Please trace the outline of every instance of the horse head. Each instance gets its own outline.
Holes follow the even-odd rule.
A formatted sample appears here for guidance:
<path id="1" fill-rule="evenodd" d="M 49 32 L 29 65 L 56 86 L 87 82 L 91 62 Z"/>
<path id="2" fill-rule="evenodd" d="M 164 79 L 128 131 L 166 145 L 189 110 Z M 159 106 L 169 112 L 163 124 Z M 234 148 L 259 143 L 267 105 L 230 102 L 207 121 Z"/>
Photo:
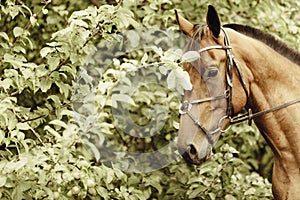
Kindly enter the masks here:
<path id="1" fill-rule="evenodd" d="M 209 158 L 211 154 L 213 145 L 215 144 L 221 134 L 229 125 L 231 116 L 236 112 L 238 112 L 246 105 L 248 93 L 247 92 L 246 83 L 241 84 L 241 79 L 235 69 L 235 62 L 227 33 L 222 27 L 217 12 L 213 6 L 209 6 L 205 25 L 194 25 L 176 13 L 176 17 L 180 28 L 190 39 L 186 49 L 189 51 L 198 51 L 200 55 L 200 59 L 190 63 L 185 63 L 184 68 L 189 73 L 191 82 L 194 88 L 190 91 L 185 91 L 183 102 L 180 109 L 181 114 L 178 141 L 178 149 L 186 161 L 195 164 L 200 164 Z M 233 90 L 232 86 L 234 82 L 238 82 L 237 86 Z"/>

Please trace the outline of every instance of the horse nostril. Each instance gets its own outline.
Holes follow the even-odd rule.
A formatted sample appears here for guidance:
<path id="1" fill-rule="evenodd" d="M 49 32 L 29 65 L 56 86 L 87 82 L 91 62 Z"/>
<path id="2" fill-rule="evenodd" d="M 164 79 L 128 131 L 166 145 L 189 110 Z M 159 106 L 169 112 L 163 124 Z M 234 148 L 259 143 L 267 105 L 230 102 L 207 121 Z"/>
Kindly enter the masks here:
<path id="1" fill-rule="evenodd" d="M 192 156 L 193 156 L 197 155 L 197 151 L 194 145 L 192 143 L 190 146 L 189 144 L 188 153 Z"/>

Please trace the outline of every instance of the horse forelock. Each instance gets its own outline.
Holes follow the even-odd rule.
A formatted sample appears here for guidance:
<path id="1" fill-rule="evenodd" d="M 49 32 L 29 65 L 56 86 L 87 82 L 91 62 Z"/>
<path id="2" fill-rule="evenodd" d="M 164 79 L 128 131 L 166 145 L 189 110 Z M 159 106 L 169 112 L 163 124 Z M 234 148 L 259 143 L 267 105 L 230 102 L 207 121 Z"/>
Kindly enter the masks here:
<path id="1" fill-rule="evenodd" d="M 196 24 L 194 27 L 194 32 L 186 46 L 186 51 L 199 51 L 201 48 L 200 43 L 199 43 L 202 37 L 204 36 L 205 32 L 207 26 L 204 24 Z M 198 68 L 201 57 L 200 59 L 191 63 L 185 63 L 184 68 L 189 72 L 194 71 L 190 68 L 196 68 L 200 73 L 201 75 L 201 71 L 198 70 L 203 70 Z M 196 78 L 196 79 L 199 77 L 191 77 L 191 79 Z M 190 73 L 190 77 L 192 74 L 193 73 Z"/>
<path id="2" fill-rule="evenodd" d="M 187 45 L 187 51 L 198 51 L 200 49 L 200 45 L 199 42 L 203 36 L 205 32 L 206 26 L 207 25 L 201 24 L 196 24 L 194 27 L 194 32 L 188 44 Z"/>

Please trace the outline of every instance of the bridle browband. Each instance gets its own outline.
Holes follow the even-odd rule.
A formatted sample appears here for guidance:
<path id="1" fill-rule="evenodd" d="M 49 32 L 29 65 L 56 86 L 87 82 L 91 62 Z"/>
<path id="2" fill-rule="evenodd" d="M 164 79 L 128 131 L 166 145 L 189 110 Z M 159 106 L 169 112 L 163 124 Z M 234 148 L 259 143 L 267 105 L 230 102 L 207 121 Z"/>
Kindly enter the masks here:
<path id="1" fill-rule="evenodd" d="M 253 114 L 251 109 L 247 109 L 247 113 L 238 116 L 234 116 L 234 111 L 232 101 L 232 92 L 233 84 L 232 80 L 233 74 L 233 69 L 235 68 L 239 77 L 240 82 L 244 90 L 246 96 L 247 102 L 249 98 L 249 93 L 242 73 L 239 66 L 232 53 L 232 48 L 230 44 L 229 38 L 226 32 L 222 26 L 221 29 L 224 34 L 224 46 L 218 45 L 210 46 L 203 48 L 198 51 L 200 54 L 206 51 L 214 49 L 225 50 L 227 59 L 226 66 L 226 89 L 223 94 L 217 96 L 196 100 L 190 102 L 186 100 L 181 104 L 179 111 L 181 115 L 187 114 L 192 120 L 195 124 L 197 126 L 203 131 L 207 138 L 209 143 L 212 145 L 214 142 L 212 138 L 213 135 L 219 132 L 226 132 L 229 128 L 223 130 L 224 122 L 227 119 L 230 125 L 244 121 L 248 120 L 248 124 L 251 125 L 253 119 L 261 116 L 287 107 L 300 102 L 300 98 L 294 100 L 273 108 L 262 111 Z M 227 105 L 226 114 L 219 121 L 217 128 L 209 132 L 200 121 L 195 117 L 194 117 L 190 111 L 193 105 L 208 102 L 216 101 L 223 99 L 227 99 Z"/>

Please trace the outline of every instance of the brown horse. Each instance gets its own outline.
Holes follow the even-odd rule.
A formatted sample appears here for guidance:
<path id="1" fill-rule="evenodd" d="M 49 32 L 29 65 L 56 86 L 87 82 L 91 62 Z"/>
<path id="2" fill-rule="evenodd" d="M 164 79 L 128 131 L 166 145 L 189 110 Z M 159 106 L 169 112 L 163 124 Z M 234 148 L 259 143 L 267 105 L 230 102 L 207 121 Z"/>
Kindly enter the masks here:
<path id="1" fill-rule="evenodd" d="M 300 78 L 300 54 L 290 48 L 267 33 L 244 25 L 230 24 L 222 27 L 217 13 L 214 7 L 209 6 L 205 25 L 194 25 L 176 13 L 177 20 L 181 30 L 191 38 L 187 50 L 198 51 L 200 55 L 200 59 L 191 63 L 186 63 L 184 67 L 189 74 L 193 87 L 192 91 L 185 91 L 184 99 L 180 111 L 181 115 L 178 142 L 178 149 L 188 163 L 200 164 L 210 157 L 213 145 L 217 140 L 222 132 L 231 124 L 246 120 L 250 122 L 253 120 L 274 152 L 274 164 L 272 182 L 272 188 L 275 199 L 300 200 Z M 244 107 L 249 112 L 241 116 L 235 117 Z"/>

